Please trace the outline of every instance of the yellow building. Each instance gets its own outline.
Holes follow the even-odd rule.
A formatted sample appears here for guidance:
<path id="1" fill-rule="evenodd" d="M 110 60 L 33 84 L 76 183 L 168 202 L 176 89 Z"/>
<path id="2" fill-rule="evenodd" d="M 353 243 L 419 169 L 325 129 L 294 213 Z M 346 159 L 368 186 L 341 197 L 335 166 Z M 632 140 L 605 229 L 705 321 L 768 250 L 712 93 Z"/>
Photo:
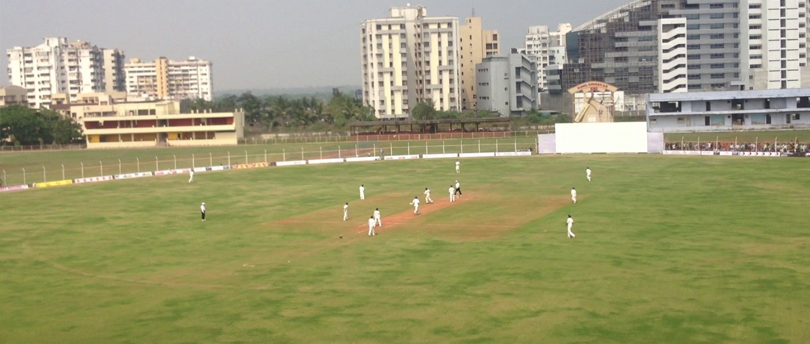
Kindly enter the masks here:
<path id="1" fill-rule="evenodd" d="M 28 106 L 28 102 L 27 95 L 28 93 L 26 89 L 22 87 L 12 85 L 10 86 L 0 87 L 0 107 L 8 106 L 13 105 L 17 105 Z"/>
<path id="2" fill-rule="evenodd" d="M 459 53 L 461 68 L 461 89 L 462 107 L 464 110 L 475 109 L 477 101 L 476 96 L 476 65 L 482 62 L 484 58 L 500 55 L 500 38 L 497 30 L 482 30 L 482 19 L 479 17 L 471 17 L 466 19 L 465 24 L 460 26 L 459 31 Z"/>
<path id="3" fill-rule="evenodd" d="M 236 145 L 243 136 L 244 122 L 244 113 L 241 109 L 233 112 L 201 112 L 181 113 L 181 103 L 177 101 L 127 101 L 125 94 L 118 92 L 112 94 L 102 93 L 79 94 L 76 102 L 53 103 L 51 108 L 75 120 L 82 125 L 88 148 L 126 148 L 168 146 L 211 146 Z"/>

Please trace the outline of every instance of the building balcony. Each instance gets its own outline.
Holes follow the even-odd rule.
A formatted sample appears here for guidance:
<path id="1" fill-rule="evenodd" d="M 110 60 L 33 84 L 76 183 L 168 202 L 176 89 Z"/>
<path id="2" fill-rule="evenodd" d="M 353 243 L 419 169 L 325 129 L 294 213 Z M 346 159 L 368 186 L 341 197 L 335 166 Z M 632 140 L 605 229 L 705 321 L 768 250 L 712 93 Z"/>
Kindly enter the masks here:
<path id="1" fill-rule="evenodd" d="M 235 125 L 231 124 L 232 125 L 206 125 L 184 126 L 175 126 L 145 127 L 117 128 L 84 129 L 84 135 L 107 135 L 130 134 L 149 134 L 166 133 L 189 132 L 220 132 L 235 131 L 236 129 Z"/>

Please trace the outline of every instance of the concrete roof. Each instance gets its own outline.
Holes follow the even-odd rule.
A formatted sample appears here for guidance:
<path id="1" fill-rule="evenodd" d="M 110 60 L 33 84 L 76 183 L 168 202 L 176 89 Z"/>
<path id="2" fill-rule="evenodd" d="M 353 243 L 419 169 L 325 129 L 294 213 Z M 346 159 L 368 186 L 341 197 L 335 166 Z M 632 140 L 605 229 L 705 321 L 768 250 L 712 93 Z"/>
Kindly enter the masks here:
<path id="1" fill-rule="evenodd" d="M 649 94 L 648 98 L 650 102 L 666 102 L 689 101 L 727 100 L 734 99 L 755 99 L 778 98 L 803 97 L 810 96 L 810 88 L 800 88 L 796 89 L 780 89 L 758 90 L 736 91 L 693 92 L 677 93 Z"/>

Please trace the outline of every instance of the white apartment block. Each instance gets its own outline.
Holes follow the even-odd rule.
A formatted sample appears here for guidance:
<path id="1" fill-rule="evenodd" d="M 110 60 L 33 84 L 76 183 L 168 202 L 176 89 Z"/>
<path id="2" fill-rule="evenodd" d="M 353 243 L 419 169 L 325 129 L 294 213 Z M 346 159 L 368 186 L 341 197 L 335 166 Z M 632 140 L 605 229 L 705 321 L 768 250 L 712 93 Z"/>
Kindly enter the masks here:
<path id="1" fill-rule="evenodd" d="M 544 91 L 548 89 L 547 72 L 548 65 L 563 65 L 566 61 L 566 40 L 565 35 L 573 29 L 570 23 L 558 24 L 558 31 L 550 32 L 548 26 L 534 26 L 530 27 L 525 37 L 525 45 L 522 52 L 535 59 L 537 63 L 538 75 L 537 85 L 540 90 Z"/>
<path id="2" fill-rule="evenodd" d="M 687 65 L 687 58 L 686 53 L 687 39 L 686 18 L 662 18 L 657 21 L 657 44 L 658 52 L 657 57 L 658 77 L 657 84 L 659 93 L 667 93 L 688 92 Z"/>
<path id="3" fill-rule="evenodd" d="M 428 17 L 426 8 L 421 6 L 393 7 L 388 18 L 366 20 L 361 26 L 361 56 L 363 84 L 362 89 L 364 103 L 374 108 L 377 118 L 408 117 L 412 108 L 420 102 L 431 100 L 438 111 L 461 111 L 461 106 L 458 40 L 459 36 L 459 22 L 457 17 Z"/>
<path id="4" fill-rule="evenodd" d="M 740 44 L 742 48 L 740 78 L 748 84 L 748 89 L 776 89 L 797 88 L 801 87 L 801 69 L 807 66 L 808 58 L 807 39 L 808 34 L 807 19 L 807 5 L 806 0 L 747 0 L 740 9 L 740 26 L 747 29 L 740 36 Z"/>
<path id="5" fill-rule="evenodd" d="M 69 95 L 73 100 L 79 93 L 102 92 L 109 89 L 114 90 L 123 89 L 120 77 L 121 63 L 123 59 L 123 52 L 115 49 L 105 49 L 80 41 L 70 42 L 64 37 L 45 38 L 45 42 L 35 47 L 15 47 L 7 50 L 8 63 L 8 77 L 11 84 L 25 88 L 28 92 L 28 105 L 35 108 L 50 105 L 52 95 L 64 93 Z"/>
<path id="6" fill-rule="evenodd" d="M 145 62 L 138 59 L 131 59 L 124 67 L 126 78 L 126 92 L 132 95 L 157 99 L 171 100 L 192 99 L 202 99 L 208 101 L 213 100 L 213 86 L 212 65 L 211 61 L 206 61 L 191 57 L 184 61 L 174 61 L 162 57 L 150 62 Z"/>

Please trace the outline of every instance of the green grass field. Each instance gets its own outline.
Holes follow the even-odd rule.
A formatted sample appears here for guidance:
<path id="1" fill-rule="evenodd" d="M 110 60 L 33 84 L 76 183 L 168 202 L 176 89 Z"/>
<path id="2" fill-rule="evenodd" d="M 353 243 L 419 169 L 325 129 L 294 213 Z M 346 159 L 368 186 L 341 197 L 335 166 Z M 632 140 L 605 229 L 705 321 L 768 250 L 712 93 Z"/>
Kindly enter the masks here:
<path id="1" fill-rule="evenodd" d="M 806 343 L 810 337 L 810 214 L 806 211 L 810 186 L 805 159 L 772 158 L 585 155 L 462 160 L 462 174 L 455 174 L 450 160 L 424 160 L 267 168 L 198 174 L 190 185 L 186 176 L 169 176 L 13 192 L 0 195 L 0 324 L 2 343 L 773 343 Z M 436 203 L 422 206 L 423 215 L 413 216 L 408 201 L 430 186 Z M 364 234 L 366 220 L 376 206 L 382 210 L 384 225 L 373 239 Z M 458 178 L 465 193 L 458 203 L 448 204 L 447 187 Z M 568 213 L 574 216 L 577 239 L 567 240 L 564 223 Z M 203 200 L 208 206 L 208 222 L 200 222 L 198 207 Z M 342 203 L 350 201 L 350 221 L 342 221 Z M 579 192 L 579 203 L 572 205 L 568 194 L 573 185 Z M 366 184 L 366 201 L 358 200 L 358 185 Z M 585 181 L 585 166 L 593 168 L 594 182 Z"/>

